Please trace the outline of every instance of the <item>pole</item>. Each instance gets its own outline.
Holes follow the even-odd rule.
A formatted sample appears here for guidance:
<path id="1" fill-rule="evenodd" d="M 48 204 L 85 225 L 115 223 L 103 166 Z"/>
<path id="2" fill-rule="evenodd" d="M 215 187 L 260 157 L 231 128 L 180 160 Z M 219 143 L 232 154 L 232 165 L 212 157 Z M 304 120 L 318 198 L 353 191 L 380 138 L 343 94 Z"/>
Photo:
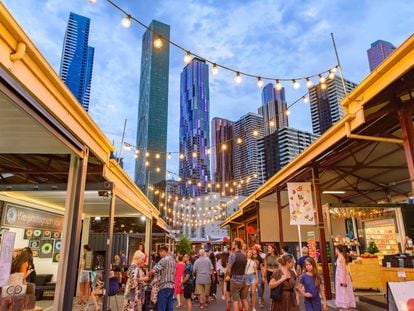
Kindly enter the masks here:
<path id="1" fill-rule="evenodd" d="M 340 64 L 339 56 L 338 53 L 333 33 L 331 33 L 331 36 L 335 53 L 337 61 L 337 64 L 339 68 L 340 75 L 343 88 L 346 98 L 348 96 L 348 92 L 347 92 L 344 78 L 341 65 Z"/>
<path id="2" fill-rule="evenodd" d="M 124 141 L 125 133 L 126 129 L 127 119 L 125 119 L 124 124 L 123 132 L 121 140 L 120 150 L 119 151 L 119 155 L 117 161 L 119 165 L 121 157 Z"/>
<path id="3" fill-rule="evenodd" d="M 150 172 L 152 171 L 148 170 L 148 175 L 146 189 L 146 194 L 147 198 L 149 194 L 149 188 L 150 174 Z"/>
<path id="4" fill-rule="evenodd" d="M 299 243 L 300 255 L 302 258 L 302 243 L 301 230 L 301 226 L 299 225 L 297 225 L 298 233 Z"/>

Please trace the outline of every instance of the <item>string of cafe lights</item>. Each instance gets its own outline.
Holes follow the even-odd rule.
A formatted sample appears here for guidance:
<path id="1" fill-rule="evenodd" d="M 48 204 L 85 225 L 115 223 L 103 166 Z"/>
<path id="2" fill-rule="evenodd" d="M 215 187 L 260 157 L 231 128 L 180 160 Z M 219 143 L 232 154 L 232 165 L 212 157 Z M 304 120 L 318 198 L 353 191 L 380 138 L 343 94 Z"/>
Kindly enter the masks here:
<path id="1" fill-rule="evenodd" d="M 276 90 L 281 90 L 283 86 L 281 82 L 291 82 L 294 89 L 299 89 L 301 85 L 300 82 L 305 82 L 307 88 L 311 88 L 314 84 L 313 79 L 318 78 L 322 88 L 325 84 L 327 74 L 330 79 L 334 77 L 336 70 L 340 67 L 338 65 L 318 73 L 306 76 L 291 78 L 269 77 L 263 75 L 259 75 L 246 72 L 223 65 L 192 52 L 183 46 L 167 38 L 156 32 L 149 27 L 137 18 L 122 8 L 113 1 L 109 0 L 105 0 L 109 5 L 120 12 L 124 16 L 121 21 L 122 26 L 126 28 L 130 28 L 133 21 L 152 33 L 154 38 L 153 42 L 153 46 L 158 49 L 162 48 L 165 42 L 179 49 L 185 53 L 184 60 L 185 64 L 189 64 L 193 58 L 198 58 L 212 65 L 212 74 L 216 76 L 219 72 L 219 68 L 226 70 L 235 74 L 234 80 L 238 84 L 242 83 L 243 79 L 243 76 L 256 79 L 258 88 L 262 88 L 266 81 L 274 81 Z M 88 0 L 89 3 L 94 4 L 98 0 Z"/>

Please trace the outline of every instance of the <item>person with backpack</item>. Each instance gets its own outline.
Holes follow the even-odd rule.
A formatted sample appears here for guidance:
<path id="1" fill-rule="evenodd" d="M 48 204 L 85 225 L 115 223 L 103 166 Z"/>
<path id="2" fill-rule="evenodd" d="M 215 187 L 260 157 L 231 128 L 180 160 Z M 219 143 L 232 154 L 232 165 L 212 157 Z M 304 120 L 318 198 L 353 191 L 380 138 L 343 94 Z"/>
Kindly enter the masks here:
<path id="1" fill-rule="evenodd" d="M 183 259 L 185 266 L 183 277 L 183 280 L 182 280 L 180 285 L 183 289 L 184 298 L 186 302 L 187 310 L 190 311 L 192 310 L 192 294 L 194 290 L 194 285 L 193 266 L 190 260 L 190 256 L 187 254 L 183 255 Z"/>

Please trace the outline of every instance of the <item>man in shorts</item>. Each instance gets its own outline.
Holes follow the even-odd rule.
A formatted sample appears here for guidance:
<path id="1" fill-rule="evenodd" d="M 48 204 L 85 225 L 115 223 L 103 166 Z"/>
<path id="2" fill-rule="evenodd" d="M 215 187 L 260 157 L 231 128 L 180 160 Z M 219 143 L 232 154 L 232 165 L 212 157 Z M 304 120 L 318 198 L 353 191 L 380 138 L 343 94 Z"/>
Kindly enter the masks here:
<path id="1" fill-rule="evenodd" d="M 227 271 L 230 275 L 230 292 L 233 302 L 233 310 L 241 310 L 242 306 L 238 304 L 240 300 L 245 310 L 249 310 L 248 295 L 248 287 L 246 284 L 246 278 L 245 271 L 247 260 L 246 255 L 242 253 L 242 241 L 236 240 L 232 242 L 232 247 L 234 251 L 230 256 L 228 262 Z"/>
<path id="2" fill-rule="evenodd" d="M 195 262 L 193 267 L 193 271 L 196 276 L 196 283 L 195 294 L 199 296 L 200 305 L 200 309 L 202 309 L 208 305 L 208 299 L 210 291 L 212 273 L 214 268 L 209 258 L 205 254 L 205 252 L 202 248 L 199 252 L 199 258 Z"/>

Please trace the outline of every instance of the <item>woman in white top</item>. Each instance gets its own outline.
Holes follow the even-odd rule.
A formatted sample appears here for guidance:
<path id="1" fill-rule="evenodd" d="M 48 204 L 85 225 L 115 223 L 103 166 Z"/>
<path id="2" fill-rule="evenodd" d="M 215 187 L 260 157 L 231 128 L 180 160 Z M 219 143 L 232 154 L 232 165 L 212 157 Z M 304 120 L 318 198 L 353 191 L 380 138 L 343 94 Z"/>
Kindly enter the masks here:
<path id="1" fill-rule="evenodd" d="M 251 295 L 251 299 L 252 311 L 256 311 L 256 293 L 258 280 L 257 261 L 252 258 L 253 252 L 250 248 L 247 252 L 247 262 L 245 271 L 246 277 L 246 284 L 249 288 L 250 286 Z"/>
<path id="2" fill-rule="evenodd" d="M 221 295 L 222 300 L 225 300 L 225 284 L 224 280 L 226 271 L 226 267 L 223 267 L 222 259 L 221 257 L 223 256 L 220 256 L 220 258 L 217 262 L 216 267 L 218 278 L 220 284 L 220 288 L 222 293 L 222 297 Z"/>

